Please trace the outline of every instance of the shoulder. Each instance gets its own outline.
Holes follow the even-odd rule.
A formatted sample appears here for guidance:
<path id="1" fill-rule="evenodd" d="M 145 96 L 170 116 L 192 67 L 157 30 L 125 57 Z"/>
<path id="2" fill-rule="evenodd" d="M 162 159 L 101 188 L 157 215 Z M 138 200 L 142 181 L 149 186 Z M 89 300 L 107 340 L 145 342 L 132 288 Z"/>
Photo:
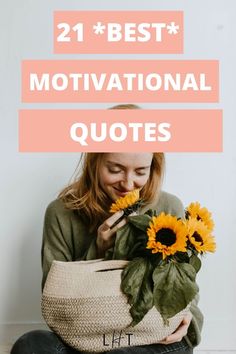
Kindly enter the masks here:
<path id="1" fill-rule="evenodd" d="M 154 209 L 156 209 L 158 213 L 164 212 L 169 214 L 174 215 L 178 217 L 184 217 L 184 208 L 182 203 L 180 199 L 176 196 L 172 194 L 168 193 L 164 191 L 161 191 L 159 195 L 159 197 L 154 206 Z"/>
<path id="2" fill-rule="evenodd" d="M 183 207 L 183 205 L 181 201 L 176 195 L 170 193 L 164 192 L 166 191 L 161 191 L 158 200 L 158 204 L 160 204 L 166 207 Z"/>
<path id="3" fill-rule="evenodd" d="M 69 220 L 74 217 L 75 211 L 67 208 L 66 207 L 64 203 L 61 199 L 55 199 L 47 206 L 45 214 L 45 221 L 47 222 L 51 222 L 54 220 L 66 222 L 64 221 Z"/>
<path id="4" fill-rule="evenodd" d="M 47 206 L 46 211 L 46 216 L 52 217 L 59 214 L 63 214 L 67 212 L 67 209 L 66 209 L 64 204 L 62 200 L 60 199 L 55 199 Z"/>

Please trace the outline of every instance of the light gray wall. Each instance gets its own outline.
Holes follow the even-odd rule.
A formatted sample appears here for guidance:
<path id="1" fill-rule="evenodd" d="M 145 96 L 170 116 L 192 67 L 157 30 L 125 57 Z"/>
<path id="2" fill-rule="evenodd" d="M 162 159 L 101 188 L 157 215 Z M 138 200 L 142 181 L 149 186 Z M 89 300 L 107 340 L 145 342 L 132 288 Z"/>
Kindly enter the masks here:
<path id="1" fill-rule="evenodd" d="M 201 300 L 200 305 L 205 315 L 205 323 L 201 348 L 208 349 L 236 350 L 235 330 L 236 324 L 235 316 L 236 312 L 235 300 L 236 294 L 235 276 L 236 222 L 234 207 L 236 196 L 235 178 L 236 174 L 235 112 L 235 64 L 236 60 L 235 39 L 235 26 L 236 2 L 232 0 L 198 0 L 186 1 L 170 0 L 150 1 L 108 1 L 103 0 L 73 1 L 0 0 L 0 65 L 1 173 L 0 193 L 1 197 L 0 272 L 0 331 L 18 323 L 27 324 L 29 329 L 35 323 L 42 321 L 40 310 L 40 283 L 41 279 L 40 252 L 43 217 L 46 206 L 69 180 L 77 164 L 79 153 L 67 154 L 19 154 L 17 145 L 18 123 L 17 111 L 21 108 L 71 108 L 71 105 L 62 104 L 54 105 L 27 105 L 21 103 L 20 87 L 21 77 L 20 67 L 22 59 L 96 58 L 105 56 L 87 55 L 62 56 L 53 54 L 52 19 L 54 10 L 171 10 L 185 10 L 185 50 L 183 55 L 171 55 L 149 56 L 153 58 L 206 59 L 220 59 L 220 104 L 177 104 L 173 105 L 143 104 L 142 108 L 224 108 L 224 152 L 208 154 L 173 153 L 167 155 L 167 171 L 164 185 L 165 189 L 179 196 L 185 205 L 194 200 L 198 200 L 212 210 L 216 225 L 217 253 L 207 256 L 203 261 L 203 267 L 197 279 L 201 289 Z M 72 108 L 107 108 L 113 104 L 78 105 Z M 117 56 L 111 55 L 106 57 L 132 58 L 132 56 Z"/>

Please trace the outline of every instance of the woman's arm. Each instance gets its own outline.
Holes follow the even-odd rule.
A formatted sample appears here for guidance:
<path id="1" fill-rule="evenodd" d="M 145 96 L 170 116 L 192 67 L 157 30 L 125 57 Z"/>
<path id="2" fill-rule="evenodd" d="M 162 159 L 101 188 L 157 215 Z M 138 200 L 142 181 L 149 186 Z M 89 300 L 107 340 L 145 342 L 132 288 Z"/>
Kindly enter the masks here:
<path id="1" fill-rule="evenodd" d="M 65 217 L 60 211 L 59 205 L 60 201 L 56 200 L 49 204 L 46 210 L 44 221 L 43 236 L 42 246 L 41 253 L 41 258 L 43 275 L 42 280 L 42 291 L 53 260 L 66 261 L 72 261 L 72 254 L 73 252 L 66 238 L 69 235 L 66 235 L 65 230 L 67 227 L 68 222 Z"/>
<path id="2" fill-rule="evenodd" d="M 43 235 L 42 250 L 41 254 L 43 275 L 42 282 L 42 290 L 43 288 L 53 260 L 66 261 L 73 261 L 85 259 L 89 260 L 103 257 L 107 249 L 111 247 L 115 240 L 115 234 L 118 228 L 122 227 L 127 221 L 124 217 L 113 229 L 112 226 L 121 216 L 123 212 L 117 212 L 107 219 L 98 227 L 98 232 L 92 235 L 88 232 L 88 225 L 82 221 L 76 211 L 66 209 L 62 201 L 58 199 L 49 204 L 45 214 Z"/>

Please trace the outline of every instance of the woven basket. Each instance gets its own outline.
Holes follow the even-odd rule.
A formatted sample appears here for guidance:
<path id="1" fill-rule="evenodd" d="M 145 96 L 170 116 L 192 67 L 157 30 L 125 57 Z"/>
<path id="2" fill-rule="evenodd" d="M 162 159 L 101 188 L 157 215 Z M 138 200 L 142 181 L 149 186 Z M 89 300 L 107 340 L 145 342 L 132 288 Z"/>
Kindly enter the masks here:
<path id="1" fill-rule="evenodd" d="M 122 347 L 142 345 L 156 343 L 175 331 L 186 314 L 189 310 L 185 309 L 170 319 L 168 326 L 164 325 L 162 318 L 158 312 L 154 307 L 147 313 L 142 321 L 134 327 L 129 326 L 132 320 L 129 310 L 130 306 L 127 303 L 127 297 L 120 291 L 121 275 L 122 269 L 127 265 L 128 261 L 110 261 L 97 260 L 93 261 L 66 262 L 53 261 L 52 265 L 45 284 L 42 299 L 42 313 L 46 322 L 51 329 L 56 333 L 70 346 L 78 350 L 88 352 L 102 352 L 111 350 L 118 347 Z"/>

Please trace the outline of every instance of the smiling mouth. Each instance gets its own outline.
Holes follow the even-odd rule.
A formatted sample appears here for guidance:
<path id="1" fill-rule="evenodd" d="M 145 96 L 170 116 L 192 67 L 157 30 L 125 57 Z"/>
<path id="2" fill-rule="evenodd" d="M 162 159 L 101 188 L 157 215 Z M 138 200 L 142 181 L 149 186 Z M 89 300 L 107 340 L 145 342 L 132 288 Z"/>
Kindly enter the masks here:
<path id="1" fill-rule="evenodd" d="M 129 191 L 123 191 L 118 189 L 114 187 L 115 192 L 120 195 L 123 196 L 124 196 L 129 193 L 131 192 Z"/>

